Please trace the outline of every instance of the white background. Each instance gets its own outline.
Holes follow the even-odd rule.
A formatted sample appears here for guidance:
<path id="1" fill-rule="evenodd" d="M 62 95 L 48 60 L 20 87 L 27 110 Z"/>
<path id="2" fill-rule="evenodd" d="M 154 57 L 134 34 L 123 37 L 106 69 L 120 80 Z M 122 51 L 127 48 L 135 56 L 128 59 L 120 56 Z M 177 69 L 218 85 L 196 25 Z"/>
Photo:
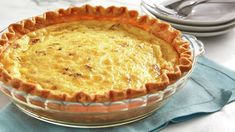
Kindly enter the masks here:
<path id="1" fill-rule="evenodd" d="M 235 132 L 235 125 L 234 127 L 235 119 L 235 102 L 227 105 L 220 111 L 212 114 L 190 120 L 182 123 L 171 125 L 161 131 L 165 132 L 182 132 L 180 131 L 191 132 Z M 62 1 L 63 2 L 55 3 L 50 5 L 46 5 L 39 7 L 31 0 L 0 0 L 0 31 L 6 27 L 11 23 L 18 21 L 22 19 L 41 14 L 45 11 L 49 9 L 55 9 L 59 7 L 66 7 L 70 5 L 66 2 Z M 226 67 L 231 69 L 235 71 L 235 28 L 228 33 L 224 35 L 214 37 L 206 38 L 198 38 L 203 42 L 205 46 L 206 52 L 205 56 Z M 129 1 L 125 0 L 94 0 L 89 0 L 88 3 L 97 5 L 102 4 L 106 6 L 114 4 L 118 6 L 123 5 L 130 7 L 128 8 L 139 10 L 140 0 L 133 0 Z M 0 94 L 0 108 L 5 106 L 5 104 L 9 102 L 7 98 L 4 95 Z M 82 3 L 76 3 L 76 5 L 80 5 Z M 44 1 L 40 0 L 38 1 Z"/>

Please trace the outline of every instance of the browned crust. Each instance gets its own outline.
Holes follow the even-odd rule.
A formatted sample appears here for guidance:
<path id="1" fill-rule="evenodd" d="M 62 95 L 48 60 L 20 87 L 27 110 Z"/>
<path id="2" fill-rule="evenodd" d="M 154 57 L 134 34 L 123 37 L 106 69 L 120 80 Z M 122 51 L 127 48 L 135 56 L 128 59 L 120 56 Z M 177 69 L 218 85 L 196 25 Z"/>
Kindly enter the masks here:
<path id="1" fill-rule="evenodd" d="M 80 7 L 74 7 L 66 9 L 60 9 L 56 11 L 45 12 L 42 16 L 38 16 L 23 20 L 18 23 L 11 24 L 8 28 L 8 32 L 5 32 L 0 39 L 0 54 L 2 54 L 6 48 L 10 45 L 10 41 L 12 41 L 20 37 L 25 34 L 50 25 L 74 21 L 85 20 L 106 20 L 133 25 L 153 34 L 171 44 L 175 48 L 179 55 L 179 65 L 175 65 L 174 70 L 162 70 L 160 77 L 161 81 L 155 82 L 150 82 L 146 84 L 143 88 L 135 89 L 137 88 L 130 88 L 122 91 L 118 91 L 112 90 L 105 93 L 101 95 L 90 95 L 83 92 L 79 92 L 72 95 L 65 93 L 60 93 L 60 94 L 44 89 L 38 84 L 30 83 L 13 77 L 2 67 L 0 67 L 0 80 L 5 83 L 12 86 L 12 87 L 25 92 L 45 98 L 62 101 L 81 102 L 99 102 L 114 101 L 137 97 L 142 96 L 148 93 L 154 93 L 163 90 L 170 84 L 174 82 L 181 77 L 183 73 L 187 72 L 191 69 L 192 65 L 192 59 L 190 50 L 188 42 L 182 40 L 181 35 L 179 31 L 172 28 L 169 24 L 156 19 L 149 18 L 148 16 L 139 16 L 137 11 L 129 10 L 125 7 L 116 7 L 112 6 L 107 8 L 100 7 L 102 6 L 93 7 L 89 5 L 87 5 Z"/>

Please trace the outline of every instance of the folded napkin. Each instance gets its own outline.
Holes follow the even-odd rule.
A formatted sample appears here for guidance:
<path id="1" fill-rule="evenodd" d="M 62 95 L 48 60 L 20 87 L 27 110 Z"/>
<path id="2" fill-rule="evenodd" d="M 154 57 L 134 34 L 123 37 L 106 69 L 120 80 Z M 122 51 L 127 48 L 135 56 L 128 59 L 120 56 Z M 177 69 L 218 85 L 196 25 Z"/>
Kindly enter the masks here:
<path id="1" fill-rule="evenodd" d="M 100 132 L 107 131 L 115 131 L 121 132 L 126 131 L 131 132 L 138 131 L 158 131 L 166 126 L 170 123 L 175 123 L 184 121 L 192 118 L 196 116 L 200 116 L 220 110 L 223 106 L 235 99 L 235 94 L 231 94 L 235 91 L 235 72 L 227 69 L 211 61 L 204 57 L 200 57 L 193 73 L 183 89 L 179 90 L 163 107 L 147 118 L 130 124 L 110 128 L 90 129 L 85 129 L 71 128 L 54 125 L 40 121 L 26 115 L 17 109 L 15 105 L 11 103 L 7 105 L 7 106 L 0 110 L 0 131 L 3 132 L 44 132 L 73 132 L 78 131 L 85 132 L 96 131 Z"/>

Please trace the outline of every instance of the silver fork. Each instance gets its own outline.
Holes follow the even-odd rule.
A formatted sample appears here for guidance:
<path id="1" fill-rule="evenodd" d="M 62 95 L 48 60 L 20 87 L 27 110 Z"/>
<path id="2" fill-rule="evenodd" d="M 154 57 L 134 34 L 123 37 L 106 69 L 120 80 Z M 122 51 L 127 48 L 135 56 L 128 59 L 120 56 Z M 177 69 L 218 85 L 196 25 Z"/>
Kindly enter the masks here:
<path id="1" fill-rule="evenodd" d="M 234 3 L 235 1 L 233 0 L 178 0 L 171 2 L 173 0 L 169 0 L 164 3 L 166 4 L 163 4 L 164 6 L 171 9 L 175 9 L 180 5 L 185 2 L 190 1 L 192 1 L 199 2 L 199 3 L 204 1 L 208 3 L 216 3 L 227 4 Z"/>
<path id="2" fill-rule="evenodd" d="M 227 2 L 215 0 L 198 0 L 200 1 L 196 0 L 198 1 L 190 0 L 186 0 L 188 1 L 185 1 L 179 4 L 175 9 L 178 13 L 184 16 L 188 16 L 192 11 L 194 7 L 200 4 L 207 3 L 226 4 L 235 4 L 235 2 L 233 1 L 227 1 Z"/>
<path id="3" fill-rule="evenodd" d="M 142 2 L 146 5 L 147 5 L 152 8 L 156 10 L 158 12 L 165 15 L 172 15 L 178 17 L 183 18 L 189 15 L 192 11 L 194 7 L 200 4 L 205 3 L 209 3 L 226 4 L 235 4 L 235 2 L 233 1 L 226 1 L 228 2 L 222 1 L 222 2 L 218 0 L 204 0 L 196 1 L 192 0 L 189 0 L 185 1 L 179 1 L 172 4 L 178 5 L 178 6 L 173 9 L 166 8 L 167 6 L 168 8 L 171 4 L 166 6 L 153 4 L 153 6 L 152 6 L 148 4 L 143 1 Z"/>

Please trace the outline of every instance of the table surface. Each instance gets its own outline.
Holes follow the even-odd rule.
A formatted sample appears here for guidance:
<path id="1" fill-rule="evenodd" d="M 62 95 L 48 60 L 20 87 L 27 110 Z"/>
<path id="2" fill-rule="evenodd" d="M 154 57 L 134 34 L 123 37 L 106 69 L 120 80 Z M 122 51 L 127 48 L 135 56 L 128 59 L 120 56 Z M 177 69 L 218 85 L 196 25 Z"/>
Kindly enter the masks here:
<path id="1" fill-rule="evenodd" d="M 234 102 L 227 105 L 220 111 L 201 117 L 196 118 L 188 121 L 176 124 L 171 125 L 162 130 L 162 132 L 179 132 L 183 131 L 198 132 L 219 132 L 223 131 L 230 132 L 235 132 L 235 126 L 233 125 L 235 121 L 235 102 Z M 69 3 L 62 0 L 50 0 L 53 1 L 58 1 L 48 5 L 44 4 L 40 7 L 36 1 L 41 1 L 39 0 L 16 0 L 12 1 L 6 0 L 7 1 L 0 0 L 0 31 L 6 27 L 11 23 L 13 23 L 22 19 L 41 14 L 48 10 L 55 9 L 61 7 L 66 7 L 71 6 Z M 226 67 L 231 69 L 235 71 L 235 28 L 228 33 L 220 36 L 205 38 L 198 38 L 204 43 L 206 51 L 205 56 Z M 105 6 L 112 5 L 123 6 L 128 6 L 129 8 L 139 10 L 140 0 L 131 1 L 123 0 L 101 0 L 97 1 L 93 0 L 88 0 L 87 3 L 94 5 L 99 5 L 101 4 Z M 0 93 L 0 108 L 5 106 L 9 101 L 6 96 L 5 96 Z M 81 2 L 75 4 L 78 5 L 84 4 L 84 0 L 77 0 Z M 69 0 L 74 2 L 75 0 Z"/>

